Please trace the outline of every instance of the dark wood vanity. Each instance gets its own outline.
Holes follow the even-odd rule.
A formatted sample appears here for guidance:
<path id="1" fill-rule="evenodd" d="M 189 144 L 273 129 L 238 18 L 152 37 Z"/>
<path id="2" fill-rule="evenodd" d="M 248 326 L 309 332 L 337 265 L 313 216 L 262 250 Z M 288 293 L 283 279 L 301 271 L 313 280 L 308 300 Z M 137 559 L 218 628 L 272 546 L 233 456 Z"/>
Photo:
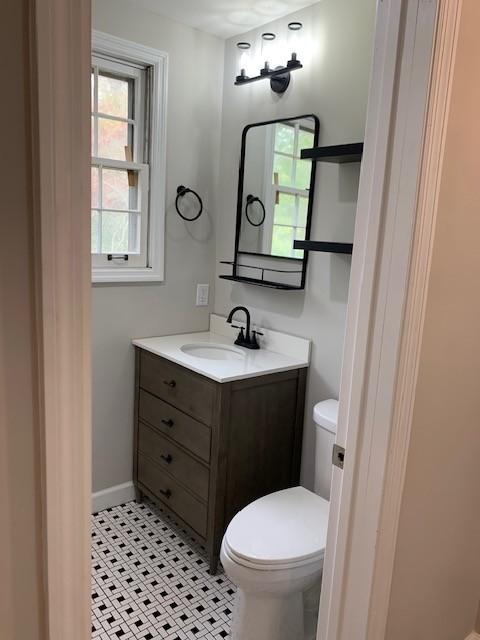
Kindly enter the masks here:
<path id="1" fill-rule="evenodd" d="M 222 538 L 227 525 L 236 513 L 250 502 L 266 494 L 299 484 L 305 391 L 306 368 L 265 375 L 230 382 L 220 383 L 136 346 L 134 477 L 137 501 L 145 495 L 155 502 L 207 549 L 211 572 L 216 572 Z"/>

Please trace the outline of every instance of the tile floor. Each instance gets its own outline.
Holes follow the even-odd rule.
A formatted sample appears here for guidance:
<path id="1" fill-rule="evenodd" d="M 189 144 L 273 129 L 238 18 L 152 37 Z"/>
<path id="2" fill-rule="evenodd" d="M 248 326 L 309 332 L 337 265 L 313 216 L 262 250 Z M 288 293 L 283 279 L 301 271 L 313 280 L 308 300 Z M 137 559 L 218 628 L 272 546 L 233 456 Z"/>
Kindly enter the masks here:
<path id="1" fill-rule="evenodd" d="M 193 542 L 163 513 L 149 502 L 139 505 L 132 502 L 97 513 L 92 518 L 92 639 L 97 640 L 220 640 L 228 637 L 234 596 L 234 587 L 223 572 L 214 577 L 209 574 L 206 557 L 201 547 Z"/>

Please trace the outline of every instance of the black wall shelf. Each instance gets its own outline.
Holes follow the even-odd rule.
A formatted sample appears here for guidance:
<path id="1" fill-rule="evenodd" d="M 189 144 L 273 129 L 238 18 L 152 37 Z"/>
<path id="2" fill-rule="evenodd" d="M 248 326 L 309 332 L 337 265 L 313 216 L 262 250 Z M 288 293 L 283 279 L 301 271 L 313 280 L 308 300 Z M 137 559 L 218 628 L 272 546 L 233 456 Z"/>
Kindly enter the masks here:
<path id="1" fill-rule="evenodd" d="M 265 266 L 260 266 L 234 263 L 234 261 L 220 261 L 220 264 L 228 265 L 232 267 L 232 275 L 220 275 L 219 278 L 221 279 L 248 284 L 254 284 L 260 286 L 283 290 L 301 290 L 304 288 L 304 284 L 295 285 L 273 281 L 265 278 L 265 272 L 300 275 L 304 272 L 301 270 L 289 270 L 273 268 L 269 268 Z M 254 278 L 245 276 L 241 276 L 236 272 L 239 268 L 256 270 L 261 272 L 259 278 Z"/>
<path id="2" fill-rule="evenodd" d="M 352 143 L 348 144 L 322 147 L 316 147 L 309 149 L 303 149 L 301 153 L 301 158 L 319 162 L 325 162 L 341 164 L 348 163 L 360 162 L 362 158 L 364 143 Z"/>
<path id="3" fill-rule="evenodd" d="M 264 287 L 282 290 L 301 290 L 305 287 L 301 286 L 298 286 L 273 282 L 266 280 L 261 280 L 247 277 L 230 275 L 220 275 L 219 278 L 225 280 L 247 284 L 251 284 Z"/>
<path id="4" fill-rule="evenodd" d="M 294 243 L 294 249 L 298 249 L 307 251 L 325 252 L 343 254 L 352 254 L 353 250 L 353 243 L 344 243 L 330 242 L 307 240 L 303 241 L 297 240 Z"/>

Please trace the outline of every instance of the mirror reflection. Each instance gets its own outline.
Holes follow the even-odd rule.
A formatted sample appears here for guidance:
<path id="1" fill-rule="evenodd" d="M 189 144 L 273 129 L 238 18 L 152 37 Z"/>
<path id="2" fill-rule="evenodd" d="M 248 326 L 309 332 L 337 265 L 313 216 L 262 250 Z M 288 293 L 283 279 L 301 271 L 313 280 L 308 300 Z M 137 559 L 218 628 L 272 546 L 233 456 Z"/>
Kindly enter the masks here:
<path id="1" fill-rule="evenodd" d="M 303 260 L 303 251 L 293 249 L 294 240 L 305 240 L 309 222 L 313 185 L 314 169 L 311 161 L 301 159 L 301 150 L 316 146 L 318 134 L 317 120 L 312 115 L 270 123 L 250 126 L 246 132 L 243 162 L 243 183 L 241 183 L 241 201 L 238 206 L 241 211 L 241 220 L 238 251 L 242 253 Z"/>

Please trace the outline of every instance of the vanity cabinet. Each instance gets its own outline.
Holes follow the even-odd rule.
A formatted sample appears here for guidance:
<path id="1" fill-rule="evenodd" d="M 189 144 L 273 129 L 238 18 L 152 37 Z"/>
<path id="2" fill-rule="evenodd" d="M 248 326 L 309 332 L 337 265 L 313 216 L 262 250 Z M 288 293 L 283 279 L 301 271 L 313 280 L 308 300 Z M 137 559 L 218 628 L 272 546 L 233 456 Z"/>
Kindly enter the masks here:
<path id="1" fill-rule="evenodd" d="M 306 368 L 220 383 L 136 346 L 134 477 L 137 501 L 145 495 L 155 502 L 207 549 L 211 572 L 216 572 L 222 538 L 227 525 L 235 514 L 253 500 L 272 492 L 297 485 L 299 480 L 305 392 Z"/>

